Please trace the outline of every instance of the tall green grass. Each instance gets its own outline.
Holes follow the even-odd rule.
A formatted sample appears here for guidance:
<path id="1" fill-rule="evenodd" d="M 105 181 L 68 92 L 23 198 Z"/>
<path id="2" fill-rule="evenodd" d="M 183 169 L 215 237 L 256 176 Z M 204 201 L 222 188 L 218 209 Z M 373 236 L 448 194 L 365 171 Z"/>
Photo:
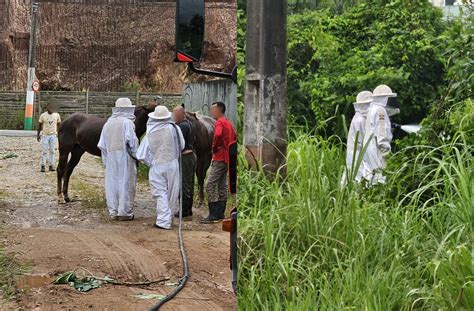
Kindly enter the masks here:
<path id="1" fill-rule="evenodd" d="M 474 311 L 474 281 L 472 247 L 473 173 L 473 146 L 468 146 L 459 135 L 441 147 L 418 146 L 412 150 L 401 150 L 387 170 L 387 185 L 370 188 L 351 183 L 342 188 L 340 182 L 344 168 L 344 151 L 337 138 L 323 139 L 303 134 L 288 145 L 287 177 L 269 182 L 262 174 L 242 169 L 239 178 L 239 287 L 238 300 L 239 310 L 445 310 L 465 309 Z M 241 168 L 247 164 L 241 157 Z"/>

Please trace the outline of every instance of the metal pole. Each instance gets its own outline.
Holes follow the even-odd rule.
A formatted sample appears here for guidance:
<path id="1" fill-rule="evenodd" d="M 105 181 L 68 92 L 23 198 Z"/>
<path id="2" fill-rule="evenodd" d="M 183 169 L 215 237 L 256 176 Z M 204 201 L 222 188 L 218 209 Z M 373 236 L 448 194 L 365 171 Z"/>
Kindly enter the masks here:
<path id="1" fill-rule="evenodd" d="M 35 74 L 36 50 L 36 38 L 37 18 L 38 4 L 37 0 L 32 0 L 31 19 L 31 25 L 29 46 L 27 87 L 26 92 L 27 93 L 26 100 L 25 110 L 24 125 L 24 130 L 32 130 L 33 120 L 33 110 L 35 98 L 35 94 L 32 88 L 32 84 L 36 77 Z"/>
<path id="2" fill-rule="evenodd" d="M 246 156 L 251 166 L 257 167 L 261 164 L 264 171 L 272 175 L 278 171 L 285 173 L 282 168 L 285 164 L 287 145 L 287 82 L 286 78 L 287 42 L 287 0 L 256 0 L 247 2 L 247 31 L 245 109 L 244 134 L 244 144 L 246 148 Z"/>

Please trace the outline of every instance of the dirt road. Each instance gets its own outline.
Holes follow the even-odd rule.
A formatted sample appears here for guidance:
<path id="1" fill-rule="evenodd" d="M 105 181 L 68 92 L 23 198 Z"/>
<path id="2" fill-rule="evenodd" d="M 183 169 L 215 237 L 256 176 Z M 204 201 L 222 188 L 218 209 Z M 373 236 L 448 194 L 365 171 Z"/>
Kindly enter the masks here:
<path id="1" fill-rule="evenodd" d="M 8 253 L 15 253 L 22 262 L 29 264 L 32 274 L 44 274 L 52 277 L 81 267 L 100 277 L 109 276 L 122 281 L 137 282 L 170 277 L 168 284 L 133 287 L 106 285 L 86 293 L 80 293 L 66 285 L 45 285 L 19 292 L 15 301 L 9 302 L 0 309 L 43 310 L 147 310 L 156 300 L 140 300 L 134 295 L 142 293 L 165 294 L 171 290 L 182 270 L 177 241 L 177 229 L 170 231 L 160 231 L 152 227 L 155 215 L 154 206 L 146 181 L 139 184 L 134 211 L 137 218 L 131 222 L 116 222 L 108 220 L 103 195 L 103 181 L 104 171 L 97 158 L 85 155 L 72 176 L 70 194 L 75 201 L 66 205 L 57 204 L 55 195 L 56 173 L 40 173 L 38 168 L 39 144 L 31 137 L 0 137 L 0 215 L 1 225 L 0 240 Z M 231 289 L 228 257 L 229 253 L 229 235 L 221 231 L 220 225 L 203 226 L 198 223 L 199 216 L 205 214 L 205 210 L 198 210 L 194 221 L 185 223 L 184 238 L 190 265 L 191 277 L 188 284 L 178 297 L 166 305 L 162 310 L 235 310 L 236 301 Z"/>

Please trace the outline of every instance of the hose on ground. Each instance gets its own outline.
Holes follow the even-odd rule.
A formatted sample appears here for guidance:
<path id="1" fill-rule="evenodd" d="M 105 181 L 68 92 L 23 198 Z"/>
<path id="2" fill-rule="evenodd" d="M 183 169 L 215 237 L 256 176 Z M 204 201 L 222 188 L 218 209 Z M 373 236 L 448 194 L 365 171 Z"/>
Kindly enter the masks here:
<path id="1" fill-rule="evenodd" d="M 174 127 L 176 134 L 177 145 L 179 148 L 178 152 L 179 156 L 180 189 L 179 204 L 179 216 L 178 237 L 180 254 L 182 259 L 183 275 L 178 282 L 178 286 L 174 289 L 150 309 L 150 311 L 154 311 L 158 310 L 167 302 L 173 299 L 184 287 L 186 283 L 189 278 L 189 273 L 188 262 L 185 250 L 183 238 L 182 233 L 182 205 L 183 200 L 182 181 L 182 149 L 181 142 L 179 139 L 178 126 L 174 123 L 170 122 Z"/>

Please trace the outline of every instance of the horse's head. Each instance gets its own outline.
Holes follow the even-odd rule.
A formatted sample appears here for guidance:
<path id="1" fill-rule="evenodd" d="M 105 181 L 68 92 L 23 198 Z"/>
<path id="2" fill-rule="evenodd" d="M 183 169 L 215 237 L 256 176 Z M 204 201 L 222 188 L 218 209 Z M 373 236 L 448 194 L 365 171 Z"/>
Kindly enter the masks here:
<path id="1" fill-rule="evenodd" d="M 141 138 L 146 131 L 146 126 L 148 119 L 148 114 L 154 111 L 154 110 L 157 105 L 156 103 L 152 102 L 151 101 L 148 105 L 140 106 L 135 108 L 135 112 L 134 113 L 136 118 L 135 121 L 135 130 L 138 138 Z"/>

